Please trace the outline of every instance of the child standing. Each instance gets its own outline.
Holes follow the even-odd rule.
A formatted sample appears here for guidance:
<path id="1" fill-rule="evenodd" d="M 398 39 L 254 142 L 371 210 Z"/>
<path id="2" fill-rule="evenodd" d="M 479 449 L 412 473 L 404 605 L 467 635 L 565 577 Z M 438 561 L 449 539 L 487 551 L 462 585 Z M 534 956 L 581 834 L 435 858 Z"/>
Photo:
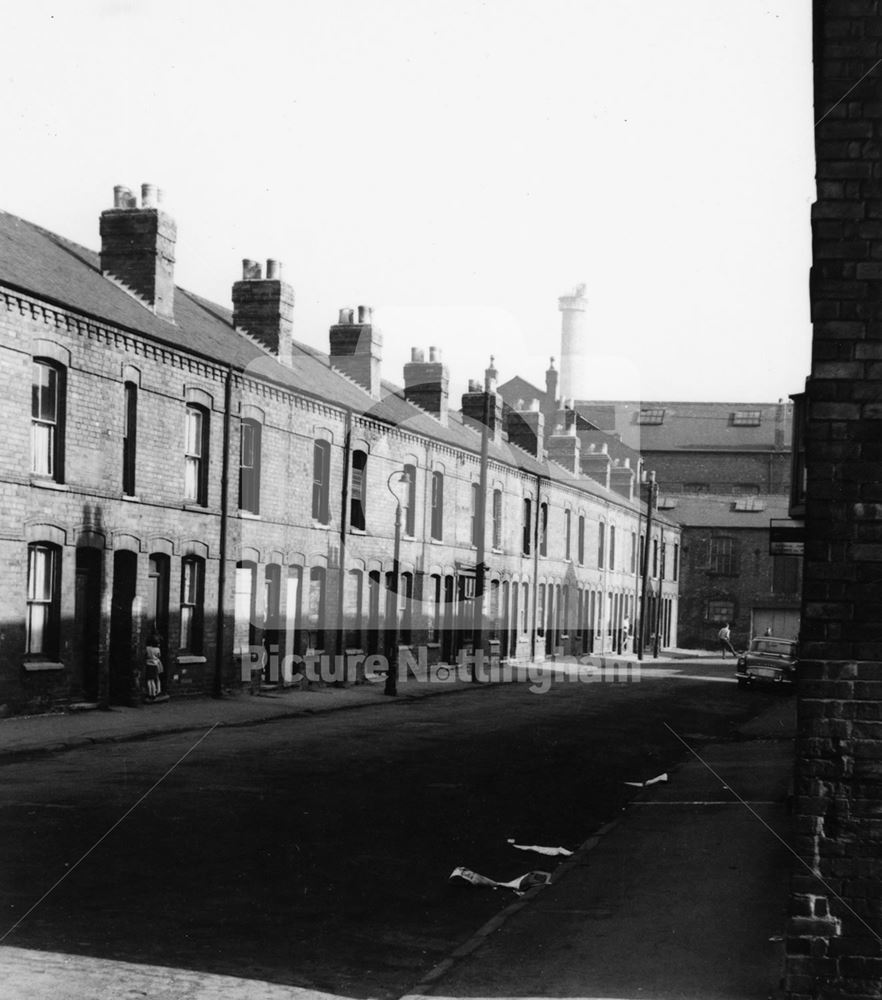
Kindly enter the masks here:
<path id="1" fill-rule="evenodd" d="M 147 688 L 147 701 L 153 701 L 160 694 L 160 676 L 163 671 L 161 657 L 160 638 L 156 632 L 152 632 L 148 638 L 145 650 L 145 677 Z"/>

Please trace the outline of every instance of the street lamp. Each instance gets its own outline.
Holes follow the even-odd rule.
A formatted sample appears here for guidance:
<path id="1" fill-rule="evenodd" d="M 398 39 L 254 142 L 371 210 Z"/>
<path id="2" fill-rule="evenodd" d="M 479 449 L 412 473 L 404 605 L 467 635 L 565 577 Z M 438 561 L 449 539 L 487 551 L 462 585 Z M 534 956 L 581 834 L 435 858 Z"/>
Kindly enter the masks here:
<path id="1" fill-rule="evenodd" d="M 386 696 L 397 696 L 397 677 L 399 662 L 399 575 L 402 494 L 404 489 L 413 490 L 409 475 L 402 470 L 396 470 L 388 477 L 387 486 L 396 501 L 394 531 L 393 568 L 392 572 L 393 608 L 392 634 L 389 649 L 390 654 L 384 690 Z"/>
<path id="2" fill-rule="evenodd" d="M 649 562 L 649 553 L 652 531 L 652 518 L 655 500 L 656 483 L 654 471 L 650 471 L 648 481 L 646 536 L 644 547 L 642 566 L 642 585 L 640 599 L 640 614 L 637 655 L 639 660 L 643 660 L 646 624 L 646 611 Z"/>

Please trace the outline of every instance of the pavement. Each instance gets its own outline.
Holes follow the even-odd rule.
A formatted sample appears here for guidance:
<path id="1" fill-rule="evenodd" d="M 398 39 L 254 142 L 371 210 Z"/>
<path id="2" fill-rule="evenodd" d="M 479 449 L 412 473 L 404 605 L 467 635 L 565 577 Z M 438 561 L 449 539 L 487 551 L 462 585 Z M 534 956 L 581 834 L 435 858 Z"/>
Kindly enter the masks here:
<path id="1" fill-rule="evenodd" d="M 407 997 L 579 997 L 594 1000 L 756 1000 L 779 996 L 790 867 L 788 798 L 794 758 L 795 698 L 773 693 L 764 711 L 724 741 L 709 742 L 699 734 L 675 733 L 684 744 L 685 762 L 639 792 L 623 813 L 590 837 L 563 863 L 536 854 L 528 867 L 553 871 L 551 882 L 517 898 L 429 973 Z M 190 697 L 136 707 L 0 719 L 0 760 L 177 732 L 204 732 L 215 726 L 246 726 L 283 718 L 388 704 L 381 678 L 357 686 L 292 689 L 214 699 Z M 56 996 L 70 1000 L 101 996 L 131 997 L 148 995 L 158 1000 L 284 1000 L 329 1000 L 329 994 L 231 977 L 58 954 L 38 953 L 0 945 L 0 1000 Z M 399 682 L 399 701 L 438 695 L 479 696 L 494 684 L 475 685 L 462 677 L 429 683 L 425 678 Z M 667 650 L 639 666 L 650 674 L 701 675 L 702 664 L 720 666 L 718 655 Z M 536 680 L 543 670 L 606 669 L 613 662 L 637 667 L 633 657 L 592 657 L 592 665 L 558 664 L 533 665 L 516 680 Z"/>

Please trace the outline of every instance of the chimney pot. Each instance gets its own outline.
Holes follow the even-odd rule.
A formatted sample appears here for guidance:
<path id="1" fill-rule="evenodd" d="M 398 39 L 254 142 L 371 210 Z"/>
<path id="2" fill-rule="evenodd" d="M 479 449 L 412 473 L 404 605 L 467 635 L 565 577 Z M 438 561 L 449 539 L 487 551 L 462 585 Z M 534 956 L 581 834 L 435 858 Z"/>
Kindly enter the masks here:
<path id="1" fill-rule="evenodd" d="M 372 310 L 369 306 L 359 305 L 358 308 L 358 324 L 370 324 L 372 321 Z"/>
<path id="2" fill-rule="evenodd" d="M 131 189 L 125 186 L 118 185 L 114 187 L 114 209 L 125 209 L 133 207 L 134 198 L 132 194 Z"/>
<path id="3" fill-rule="evenodd" d="M 442 360 L 442 354 L 441 349 L 435 346 L 429 346 L 429 361 L 433 363 L 440 363 Z"/>
<path id="4" fill-rule="evenodd" d="M 530 406 L 530 411 L 535 412 L 539 412 L 541 408 L 540 400 L 536 399 L 532 399 Z"/>
<path id="5" fill-rule="evenodd" d="M 282 262 L 275 259 L 267 259 L 266 264 L 266 276 L 268 280 L 282 280 Z"/>
<path id="6" fill-rule="evenodd" d="M 411 347 L 411 361 L 414 363 L 420 363 L 424 362 L 424 352 L 422 348 L 416 347 Z"/>
<path id="7" fill-rule="evenodd" d="M 158 189 L 156 185 L 150 184 L 142 184 L 141 189 L 142 208 L 154 208 L 158 207 Z"/>
<path id="8" fill-rule="evenodd" d="M 520 411 L 524 410 L 524 402 L 523 398 L 519 398 L 516 403 L 515 410 Z"/>
<path id="9" fill-rule="evenodd" d="M 243 280 L 260 280 L 262 276 L 261 267 L 259 262 L 249 259 L 242 259 L 242 276 Z"/>

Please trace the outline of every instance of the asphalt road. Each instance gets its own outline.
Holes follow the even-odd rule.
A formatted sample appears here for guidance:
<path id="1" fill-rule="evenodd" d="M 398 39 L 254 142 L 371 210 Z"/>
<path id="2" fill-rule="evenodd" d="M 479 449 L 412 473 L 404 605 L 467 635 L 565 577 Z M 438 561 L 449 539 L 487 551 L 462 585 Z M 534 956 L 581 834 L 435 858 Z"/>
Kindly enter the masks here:
<path id="1" fill-rule="evenodd" d="M 199 734 L 184 734 L 5 763 L 0 770 L 0 876 L 6 945 L 230 974 L 359 997 L 399 995 L 513 898 L 508 892 L 476 889 L 447 878 L 459 864 L 503 881 L 556 862 L 513 850 L 506 841 L 575 847 L 619 811 L 635 791 L 623 782 L 651 777 L 683 760 L 686 752 L 664 726 L 666 722 L 693 743 L 723 736 L 768 703 L 769 693 L 737 690 L 727 666 L 701 668 L 710 679 L 644 679 L 639 683 L 559 683 L 542 696 L 520 685 L 473 688 L 438 697 L 209 733 L 163 781 L 152 787 L 199 739 Z M 29 915 L 22 917 L 69 869 L 74 869 Z"/>

